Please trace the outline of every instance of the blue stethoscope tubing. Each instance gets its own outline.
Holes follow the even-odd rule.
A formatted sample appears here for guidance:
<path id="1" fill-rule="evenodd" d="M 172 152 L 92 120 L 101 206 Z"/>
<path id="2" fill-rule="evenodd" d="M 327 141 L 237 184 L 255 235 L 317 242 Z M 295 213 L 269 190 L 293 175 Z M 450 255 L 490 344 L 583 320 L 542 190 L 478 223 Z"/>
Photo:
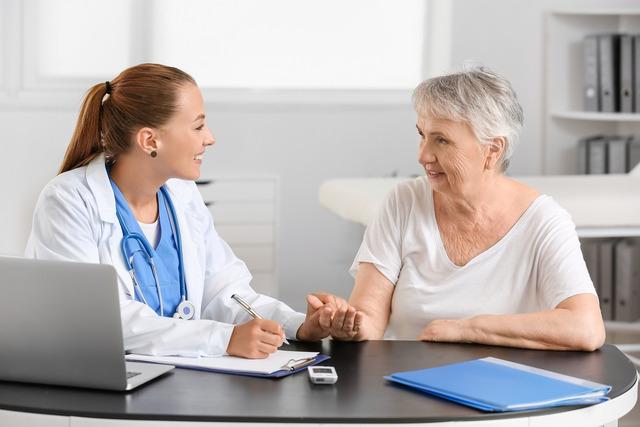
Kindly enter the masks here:
<path id="1" fill-rule="evenodd" d="M 133 282 L 134 287 L 134 291 L 141 301 L 149 305 L 143 293 L 140 285 L 135 275 L 135 270 L 133 264 L 133 254 L 129 255 L 127 253 L 126 242 L 131 239 L 139 243 L 143 249 L 151 268 L 159 301 L 160 315 L 164 317 L 164 309 L 161 289 L 154 259 L 154 253 L 153 249 L 145 237 L 139 233 L 130 231 L 120 213 L 116 209 L 116 214 L 123 229 L 123 237 L 120 245 L 125 264 Z M 176 241 L 179 260 L 178 266 L 180 281 L 180 289 L 181 301 L 173 317 L 185 319 L 187 320 L 192 318 L 196 308 L 187 299 L 186 281 L 185 277 L 181 236 L 177 220 L 175 208 L 166 188 L 163 185 L 160 189 L 168 206 L 172 231 Z"/>

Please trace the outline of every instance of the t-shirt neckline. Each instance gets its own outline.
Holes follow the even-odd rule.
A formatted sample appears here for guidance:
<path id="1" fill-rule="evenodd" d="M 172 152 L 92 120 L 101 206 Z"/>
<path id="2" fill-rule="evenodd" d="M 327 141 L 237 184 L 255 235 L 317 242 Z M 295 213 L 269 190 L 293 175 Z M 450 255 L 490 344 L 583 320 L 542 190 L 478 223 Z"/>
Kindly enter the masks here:
<path id="1" fill-rule="evenodd" d="M 530 204 L 509 230 L 497 242 L 482 252 L 472 258 L 465 264 L 460 266 L 454 263 L 450 258 L 445 248 L 435 214 L 435 204 L 433 190 L 429 188 L 430 192 L 430 215 L 432 219 L 435 230 L 435 236 L 438 249 L 445 259 L 451 269 L 461 270 L 468 267 L 491 254 L 504 245 L 532 215 L 539 205 L 547 196 L 543 194 L 538 195 Z"/>

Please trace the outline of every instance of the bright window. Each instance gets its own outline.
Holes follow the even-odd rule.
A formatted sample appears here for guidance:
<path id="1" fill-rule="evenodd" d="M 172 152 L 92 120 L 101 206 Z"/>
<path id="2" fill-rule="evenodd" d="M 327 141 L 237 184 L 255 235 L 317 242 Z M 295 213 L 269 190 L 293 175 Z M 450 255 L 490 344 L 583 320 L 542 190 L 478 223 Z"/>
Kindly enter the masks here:
<path id="1" fill-rule="evenodd" d="M 5 21 L 7 18 L 4 2 L 0 1 L 0 36 L 4 42 L 0 41 L 0 92 L 7 88 L 6 87 L 5 77 L 6 57 L 5 45 L 7 37 L 7 31 L 5 25 Z"/>
<path id="2" fill-rule="evenodd" d="M 154 3 L 153 27 L 155 31 L 151 57 L 162 63 L 174 64 L 187 70 L 197 79 L 201 86 L 240 88 L 413 88 L 421 78 L 424 7 L 422 0 L 199 0 L 161 0 Z"/>
<path id="3" fill-rule="evenodd" d="M 28 55 L 33 55 L 32 62 L 35 66 L 34 74 L 41 78 L 84 78 L 110 76 L 115 74 L 130 65 L 131 1 L 123 0 L 94 1 L 84 0 L 29 0 L 27 4 L 29 20 L 25 23 L 27 37 L 33 37 L 32 50 Z"/>
<path id="4" fill-rule="evenodd" d="M 41 83 L 110 78 L 128 66 L 145 61 L 158 62 L 179 67 L 193 75 L 202 87 L 227 88 L 412 89 L 422 77 L 425 10 L 425 0 L 156 0 L 139 3 L 135 0 L 26 0 L 26 33 L 31 41 L 25 54 L 32 69 L 26 71 Z"/>

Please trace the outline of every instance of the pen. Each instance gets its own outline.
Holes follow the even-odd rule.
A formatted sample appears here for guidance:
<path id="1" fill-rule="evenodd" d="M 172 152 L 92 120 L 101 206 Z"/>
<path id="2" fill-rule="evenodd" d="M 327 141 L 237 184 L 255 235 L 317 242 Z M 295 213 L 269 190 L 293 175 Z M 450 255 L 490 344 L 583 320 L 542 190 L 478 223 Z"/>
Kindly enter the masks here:
<path id="1" fill-rule="evenodd" d="M 312 365 L 316 362 L 316 357 L 307 357 L 309 358 L 297 359 L 291 359 L 284 365 L 283 365 L 282 369 L 293 371 L 297 369 Z"/>
<path id="2" fill-rule="evenodd" d="M 255 319 L 262 319 L 262 315 L 261 317 L 246 301 L 236 294 L 234 294 L 230 297 L 233 299 L 250 315 Z M 289 344 L 288 340 L 283 335 L 283 339 L 284 343 Z"/>

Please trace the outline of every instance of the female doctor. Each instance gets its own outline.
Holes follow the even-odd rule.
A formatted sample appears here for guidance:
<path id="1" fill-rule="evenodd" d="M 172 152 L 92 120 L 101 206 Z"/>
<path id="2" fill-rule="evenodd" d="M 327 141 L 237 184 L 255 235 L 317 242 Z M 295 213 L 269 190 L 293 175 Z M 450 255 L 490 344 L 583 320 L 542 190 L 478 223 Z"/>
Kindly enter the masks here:
<path id="1" fill-rule="evenodd" d="M 212 356 L 227 354 L 250 358 L 265 358 L 282 344 L 283 336 L 301 340 L 318 340 L 328 335 L 336 300 L 326 295 L 309 295 L 307 314 L 298 313 L 280 301 L 256 293 L 249 285 L 252 277 L 246 266 L 217 234 L 212 219 L 193 181 L 198 178 L 205 150 L 216 142 L 206 123 L 202 96 L 193 78 L 179 69 L 156 64 L 141 64 L 125 70 L 113 80 L 93 86 L 84 99 L 76 127 L 58 175 L 43 190 L 37 203 L 26 251 L 28 257 L 111 264 L 117 269 L 125 347 L 130 352 L 155 355 Z M 243 298 L 265 319 L 252 319 L 232 297 L 235 293 Z"/>

